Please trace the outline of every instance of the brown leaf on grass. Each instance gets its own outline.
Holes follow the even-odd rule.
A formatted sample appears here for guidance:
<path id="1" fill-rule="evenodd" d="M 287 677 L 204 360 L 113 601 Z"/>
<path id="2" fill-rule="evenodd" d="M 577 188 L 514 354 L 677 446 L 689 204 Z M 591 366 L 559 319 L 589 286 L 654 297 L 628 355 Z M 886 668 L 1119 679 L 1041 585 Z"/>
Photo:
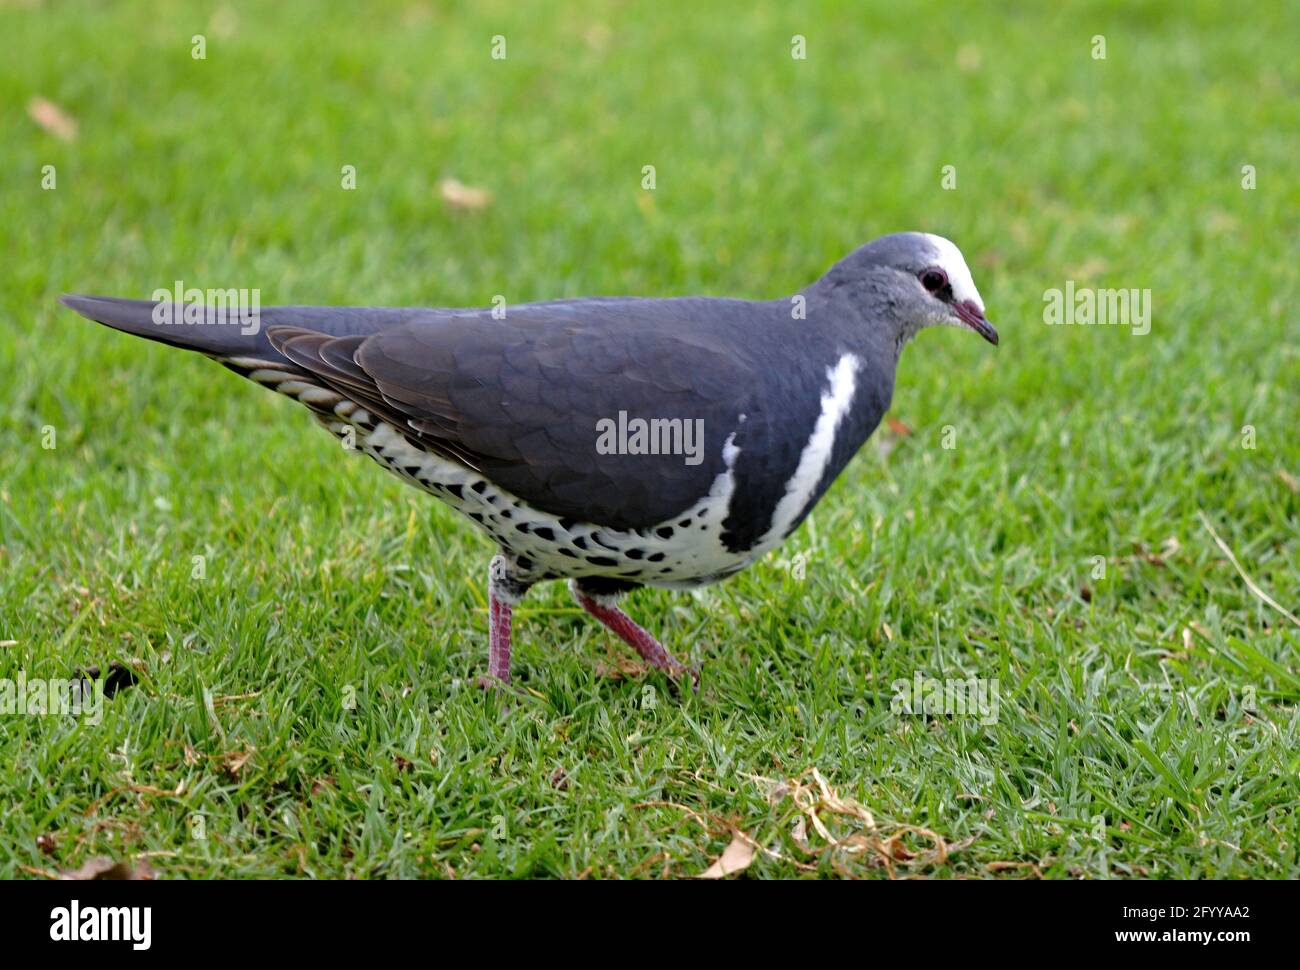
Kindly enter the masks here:
<path id="1" fill-rule="evenodd" d="M 394 755 L 394 763 L 395 769 L 399 772 L 405 772 L 410 770 L 412 766 L 412 762 L 401 755 Z"/>
<path id="2" fill-rule="evenodd" d="M 222 707 L 228 704 L 246 700 L 254 699 L 260 696 L 261 691 L 256 691 L 241 694 L 223 695 L 217 695 L 212 698 L 212 703 L 214 710 Z"/>
<path id="3" fill-rule="evenodd" d="M 991 873 L 1013 870 L 1026 870 L 1032 878 L 1043 879 L 1043 873 L 1039 864 L 1033 862 L 1013 861 L 995 861 L 985 864 L 984 869 Z"/>
<path id="4" fill-rule="evenodd" d="M 442 179 L 438 186 L 442 200 L 452 209 L 467 211 L 478 211 L 484 209 L 491 201 L 491 193 L 485 189 L 467 186 L 453 178 Z"/>
<path id="5" fill-rule="evenodd" d="M 887 428 L 898 436 L 907 437 L 913 434 L 911 427 L 901 420 L 892 416 L 886 418 Z"/>
<path id="6" fill-rule="evenodd" d="M 628 654 L 614 651 L 607 643 L 607 661 L 597 661 L 595 665 L 595 671 L 598 677 L 611 680 L 628 679 L 636 679 L 646 675 L 651 668 L 647 664 L 631 658 Z"/>
<path id="7" fill-rule="evenodd" d="M 769 806 L 779 810 L 787 800 L 792 807 L 784 812 L 793 851 L 783 851 L 778 845 L 762 846 L 733 821 L 671 801 L 638 802 L 633 808 L 664 807 L 685 812 L 712 837 L 730 833 L 732 840 L 722 855 L 699 878 L 718 879 L 749 866 L 758 853 L 806 872 L 818 871 L 818 856 L 843 876 L 860 875 L 846 864 L 856 861 L 865 866 L 885 868 L 890 878 L 896 878 L 898 866 L 906 867 L 908 876 L 920 874 L 924 869 L 944 865 L 952 855 L 969 847 L 975 840 L 974 836 L 951 843 L 932 830 L 908 825 L 879 825 L 871 812 L 857 801 L 839 795 L 814 766 L 794 778 L 776 780 L 746 773 L 746 777 L 766 786 Z"/>
<path id="8" fill-rule="evenodd" d="M 316 796 L 328 788 L 336 788 L 334 780 L 329 776 L 312 780 L 310 791 L 311 796 Z"/>
<path id="9" fill-rule="evenodd" d="M 1276 474 L 1280 481 L 1293 493 L 1300 492 L 1300 480 L 1286 471 L 1280 468 L 1276 470 Z"/>
<path id="10" fill-rule="evenodd" d="M 142 860 L 134 867 L 124 861 L 115 861 L 106 857 L 95 857 L 86 861 L 78 870 L 60 870 L 59 879 L 73 881 L 110 880 L 153 880 L 154 874 L 147 861 Z"/>
<path id="11" fill-rule="evenodd" d="M 752 863 L 755 853 L 755 846 L 752 840 L 737 832 L 730 843 L 719 858 L 712 863 L 698 878 L 705 879 L 720 879 L 747 869 Z"/>
<path id="12" fill-rule="evenodd" d="M 783 781 L 779 784 L 788 789 L 790 798 L 801 815 L 794 831 L 795 843 L 805 855 L 829 854 L 834 862 L 836 856 L 863 857 L 869 865 L 883 866 L 893 877 L 895 863 L 901 863 L 909 868 L 944 865 L 951 853 L 969 846 L 973 839 L 951 844 L 938 834 L 928 829 L 903 824 L 884 836 L 873 814 L 856 800 L 839 795 L 814 766 L 795 778 Z M 930 847 L 913 849 L 902 840 L 909 835 L 929 841 Z M 819 836 L 823 844 L 812 845 L 809 828 Z M 851 827 L 847 834 L 835 835 L 832 826 L 843 831 L 845 824 Z"/>
<path id="13" fill-rule="evenodd" d="M 796 820 L 791 831 L 791 836 L 798 848 L 806 854 L 812 854 L 812 849 L 808 841 L 807 834 L 807 818 L 801 814 Z"/>
<path id="14" fill-rule="evenodd" d="M 563 767 L 557 767 L 550 777 L 550 783 L 553 789 L 560 791 L 564 791 L 568 789 L 569 780 L 566 772 Z"/>
<path id="15" fill-rule="evenodd" d="M 38 836 L 36 840 L 37 847 L 44 855 L 53 855 L 57 850 L 57 841 L 55 835 L 51 833 L 46 833 Z"/>
<path id="16" fill-rule="evenodd" d="M 216 757 L 220 765 L 232 780 L 237 779 L 240 773 L 254 754 L 256 749 L 251 746 L 246 746 L 243 750 L 224 752 Z"/>
<path id="17" fill-rule="evenodd" d="M 45 131 L 64 141 L 70 142 L 76 139 L 77 131 L 77 124 L 66 112 L 53 102 L 39 96 L 31 99 L 27 107 L 29 116 Z"/>

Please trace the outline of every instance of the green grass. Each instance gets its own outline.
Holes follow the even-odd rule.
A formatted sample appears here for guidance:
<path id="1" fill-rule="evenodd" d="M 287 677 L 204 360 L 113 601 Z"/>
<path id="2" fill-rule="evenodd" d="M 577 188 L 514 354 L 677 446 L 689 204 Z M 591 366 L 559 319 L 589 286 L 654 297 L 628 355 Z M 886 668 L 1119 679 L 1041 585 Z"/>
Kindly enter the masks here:
<path id="1" fill-rule="evenodd" d="M 816 767 L 835 791 L 871 809 L 883 837 L 905 825 L 933 830 L 958 850 L 908 871 L 940 876 L 1300 877 L 1300 630 L 1249 591 L 1197 517 L 1202 510 L 1254 580 L 1283 606 L 1300 613 L 1300 230 L 1300 75 L 1293 4 L 1152 3 L 937 5 L 568 4 L 289 3 L 169 4 L 0 3 L 5 158 L 0 174 L 0 636 L 0 677 L 56 678 L 84 664 L 138 660 L 142 681 L 106 703 L 103 721 L 0 716 L 0 875 L 74 867 L 92 856 L 147 857 L 162 877 L 683 876 L 703 871 L 739 827 L 785 857 L 759 856 L 750 875 L 889 874 L 863 857 L 828 852 L 804 861 L 789 835 L 797 812 L 767 784 Z M 481 304 L 595 294 L 782 296 L 804 285 L 856 244 L 903 227 L 943 233 L 962 245 L 1003 339 L 998 351 L 957 330 L 927 331 L 904 353 L 892 413 L 915 431 L 886 454 L 873 439 L 787 547 L 739 577 L 697 595 L 643 591 L 628 608 L 706 672 L 699 696 L 677 697 L 661 678 L 601 676 L 622 647 L 576 612 L 558 583 L 536 589 L 517 619 L 516 672 L 527 694 L 508 710 L 471 686 L 485 665 L 485 542 L 446 509 L 342 450 L 298 408 L 200 359 L 89 325 L 55 304 L 62 291 L 142 296 L 169 284 L 260 287 L 263 303 Z M 1151 288 L 1152 330 L 1044 326 L 1042 291 L 1077 285 Z M 997 722 L 891 713 L 892 682 L 924 676 L 998 678 Z M 58 141 L 25 116 L 33 96 L 52 99 L 79 123 L 76 141 Z M 448 211 L 435 186 L 445 176 L 490 189 L 493 203 L 479 213 Z M 807 36 L 808 59 L 790 58 L 791 35 Z M 507 59 L 488 57 L 493 34 L 507 36 Z M 193 34 L 207 35 L 207 60 L 190 58 Z M 655 192 L 640 189 L 645 164 L 658 168 Z M 40 190 L 45 164 L 57 166 L 57 189 Z M 957 190 L 939 188 L 946 164 L 958 169 Z M 807 556 L 803 580 L 777 561 Z M 356 191 L 339 188 L 346 164 L 358 170 Z M 1090 57 L 1095 34 L 1107 36 L 1107 59 Z"/>

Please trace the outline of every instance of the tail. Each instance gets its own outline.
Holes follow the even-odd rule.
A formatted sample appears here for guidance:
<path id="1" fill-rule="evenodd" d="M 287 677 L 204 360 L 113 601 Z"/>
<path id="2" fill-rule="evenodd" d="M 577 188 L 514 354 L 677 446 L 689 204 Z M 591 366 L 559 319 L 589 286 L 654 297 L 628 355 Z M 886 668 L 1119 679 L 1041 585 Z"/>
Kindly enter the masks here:
<path id="1" fill-rule="evenodd" d="M 413 317 L 421 311 L 405 308 L 281 306 L 264 308 L 244 320 L 232 311 L 229 319 L 183 322 L 183 305 L 173 305 L 174 315 L 157 311 L 160 304 L 154 301 L 64 294 L 59 302 L 87 318 L 117 330 L 185 349 L 200 352 L 224 361 L 234 359 L 284 361 L 282 356 L 273 346 L 266 332 L 272 327 L 289 326 L 333 336 L 367 336 Z"/>

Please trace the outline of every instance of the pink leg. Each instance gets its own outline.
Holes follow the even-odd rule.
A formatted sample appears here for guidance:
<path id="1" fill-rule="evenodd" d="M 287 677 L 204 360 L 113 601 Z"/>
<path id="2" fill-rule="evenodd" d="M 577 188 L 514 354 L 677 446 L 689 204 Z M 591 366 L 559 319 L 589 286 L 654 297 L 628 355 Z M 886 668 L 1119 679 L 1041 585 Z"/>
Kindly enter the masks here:
<path id="1" fill-rule="evenodd" d="M 478 677 L 478 687 L 499 689 L 510 682 L 512 607 L 491 592 L 489 596 L 489 660 L 488 675 Z"/>
<path id="2" fill-rule="evenodd" d="M 490 622 L 489 641 L 489 677 L 504 683 L 510 683 L 512 610 L 510 605 L 493 595 L 490 599 L 489 618 Z"/>
<path id="3" fill-rule="evenodd" d="M 504 555 L 496 555 L 489 565 L 489 661 L 488 674 L 478 678 L 478 685 L 485 688 L 490 687 L 499 689 L 510 683 L 511 655 L 512 606 L 527 591 L 528 586 L 511 575 L 510 565 Z"/>
<path id="4" fill-rule="evenodd" d="M 636 623 L 623 610 L 611 605 L 605 605 L 575 588 L 572 593 L 579 605 L 626 643 L 634 648 L 643 659 L 654 667 L 665 671 L 675 678 L 685 673 L 690 673 L 694 687 L 698 690 L 699 674 L 697 669 L 689 669 L 674 657 L 657 639 Z"/>

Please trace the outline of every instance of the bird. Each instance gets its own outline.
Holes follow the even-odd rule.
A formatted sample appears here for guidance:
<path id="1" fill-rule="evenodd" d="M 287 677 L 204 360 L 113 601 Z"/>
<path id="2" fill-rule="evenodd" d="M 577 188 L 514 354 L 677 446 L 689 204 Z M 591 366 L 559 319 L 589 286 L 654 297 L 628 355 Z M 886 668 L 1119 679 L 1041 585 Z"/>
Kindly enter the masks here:
<path id="1" fill-rule="evenodd" d="M 512 611 L 536 583 L 566 579 L 578 605 L 675 682 L 688 675 L 698 691 L 699 667 L 685 664 L 619 606 L 623 595 L 643 586 L 692 589 L 731 577 L 777 547 L 794 532 L 879 424 L 891 403 L 897 365 L 904 345 L 922 328 L 947 324 L 973 331 L 995 346 L 999 341 L 960 249 L 944 236 L 896 231 L 860 246 L 792 296 L 764 301 L 711 297 L 591 297 L 476 308 L 277 306 L 230 314 L 163 301 L 65 294 L 62 304 L 109 328 L 207 355 L 228 369 L 305 405 L 326 429 L 400 478 L 440 499 L 486 533 L 497 550 L 488 567 L 488 667 L 479 685 L 501 689 L 511 683 Z"/>

